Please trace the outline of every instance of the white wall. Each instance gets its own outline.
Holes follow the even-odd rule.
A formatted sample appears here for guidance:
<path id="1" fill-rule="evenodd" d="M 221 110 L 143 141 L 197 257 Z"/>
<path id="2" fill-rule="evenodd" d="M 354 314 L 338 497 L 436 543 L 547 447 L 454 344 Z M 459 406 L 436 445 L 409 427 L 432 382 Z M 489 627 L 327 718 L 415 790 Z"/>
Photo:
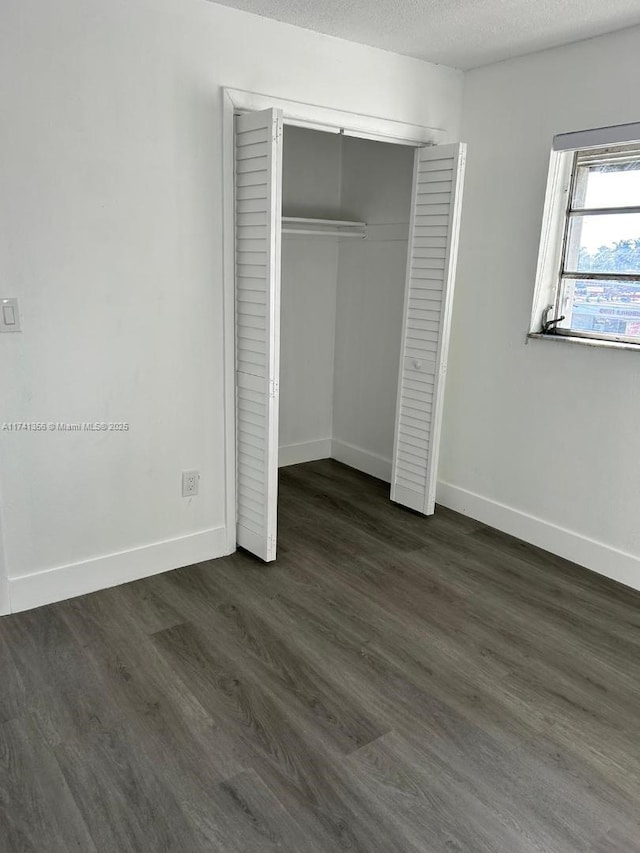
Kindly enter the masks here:
<path id="1" fill-rule="evenodd" d="M 439 500 L 633 586 L 640 587 L 640 455 L 637 451 L 640 416 L 640 354 L 541 341 L 524 342 L 531 310 L 550 145 L 555 133 L 639 120 L 636 93 L 640 87 L 640 28 L 633 29 L 483 68 L 466 74 L 462 138 L 469 144 L 441 459 Z"/>
<path id="2" fill-rule="evenodd" d="M 393 444 L 410 209 L 414 150 L 403 146 L 346 137 L 343 150 L 342 210 L 344 217 L 368 222 L 368 240 L 341 241 L 339 249 L 335 360 L 333 450 L 334 457 L 385 479 L 390 479 Z"/>
<path id="3" fill-rule="evenodd" d="M 334 353 L 338 244 L 333 238 L 285 236 L 282 242 L 281 275 L 281 348 L 279 437 L 281 466 L 329 456 L 332 437 Z M 340 218 L 342 139 L 339 135 L 285 126 L 283 162 L 283 215 L 316 218 Z"/>
<path id="4" fill-rule="evenodd" d="M 282 208 L 284 216 L 315 218 L 337 218 L 341 216 L 342 152 L 343 136 L 336 134 L 285 125 L 283 137 L 283 167 Z"/>
<path id="5" fill-rule="evenodd" d="M 0 484 L 5 552 L 13 610 L 223 553 L 226 547 L 224 475 L 221 86 L 230 86 L 448 130 L 451 139 L 458 137 L 461 73 L 252 16 L 201 0 L 59 0 L 4 0 L 0 6 L 0 188 L 0 270 L 3 295 L 20 297 L 25 332 L 0 338 L 2 421 L 127 421 L 129 433 L 0 433 Z M 199 498 L 180 498 L 180 471 L 197 467 L 202 475 Z"/>

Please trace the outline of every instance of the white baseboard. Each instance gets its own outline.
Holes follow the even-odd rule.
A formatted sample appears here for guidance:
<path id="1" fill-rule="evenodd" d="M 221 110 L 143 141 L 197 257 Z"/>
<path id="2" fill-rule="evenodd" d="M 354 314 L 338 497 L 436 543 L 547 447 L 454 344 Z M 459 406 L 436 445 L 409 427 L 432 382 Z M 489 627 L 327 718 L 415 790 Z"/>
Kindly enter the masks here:
<path id="1" fill-rule="evenodd" d="M 331 446 L 331 457 L 344 464 L 390 483 L 392 466 L 391 460 L 351 444 L 333 439 Z"/>
<path id="2" fill-rule="evenodd" d="M 444 506 L 578 564 L 632 588 L 640 590 L 640 558 L 638 557 L 493 500 L 445 482 L 437 482 L 437 502 Z"/>
<path id="3" fill-rule="evenodd" d="M 226 528 L 219 527 L 133 549 L 10 579 L 8 583 L 11 612 L 19 612 L 92 592 L 206 560 L 221 557 L 229 553 Z M 567 559 L 630 587 L 640 590 L 640 558 L 485 497 L 445 482 L 438 482 L 437 501 L 442 505 Z M 328 440 L 283 448 L 296 462 L 330 457 L 389 483 L 391 473 L 391 460 L 345 442 Z M 303 448 L 311 445 L 317 447 L 312 458 L 298 458 Z"/>
<path id="4" fill-rule="evenodd" d="M 280 467 L 318 460 L 327 458 L 331 456 L 331 439 L 329 438 L 281 446 L 280 446 L 278 463 Z"/>
<path id="5" fill-rule="evenodd" d="M 2 501 L 0 494 L 0 616 L 6 615 L 10 613 L 10 606 L 8 582 L 6 558 L 5 554 L 3 528 Z"/>
<path id="6" fill-rule="evenodd" d="M 203 561 L 223 556 L 228 553 L 226 528 L 218 527 L 145 546 L 39 572 L 21 577 L 9 578 L 9 593 L 11 613 L 19 612 L 121 584 Z"/>

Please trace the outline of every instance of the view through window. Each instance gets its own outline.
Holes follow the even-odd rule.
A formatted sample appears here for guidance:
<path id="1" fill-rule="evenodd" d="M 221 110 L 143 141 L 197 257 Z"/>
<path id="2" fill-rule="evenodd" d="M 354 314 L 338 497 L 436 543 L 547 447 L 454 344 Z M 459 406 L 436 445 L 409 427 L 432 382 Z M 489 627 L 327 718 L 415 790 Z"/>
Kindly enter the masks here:
<path id="1" fill-rule="evenodd" d="M 595 149 L 575 152 L 569 205 L 565 222 L 564 244 L 555 317 L 565 316 L 557 325 L 557 332 L 640 343 L 640 145 Z"/>

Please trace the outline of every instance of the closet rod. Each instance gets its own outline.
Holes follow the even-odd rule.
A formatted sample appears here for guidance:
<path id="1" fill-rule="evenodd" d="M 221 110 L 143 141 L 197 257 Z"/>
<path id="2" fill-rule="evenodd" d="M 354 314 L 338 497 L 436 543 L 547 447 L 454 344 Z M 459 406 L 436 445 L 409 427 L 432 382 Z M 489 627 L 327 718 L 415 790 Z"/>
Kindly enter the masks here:
<path id="1" fill-rule="evenodd" d="M 366 235 L 362 233 L 356 233 L 345 231 L 333 231 L 311 230 L 310 229 L 304 230 L 296 228 L 282 228 L 282 234 L 292 234 L 315 236 L 320 236 L 343 237 L 364 239 Z"/>
<path id="2" fill-rule="evenodd" d="M 295 223 L 309 225 L 315 224 L 329 226 L 358 227 L 364 227 L 368 224 L 362 221 L 316 218 L 294 217 L 282 216 L 283 223 Z"/>

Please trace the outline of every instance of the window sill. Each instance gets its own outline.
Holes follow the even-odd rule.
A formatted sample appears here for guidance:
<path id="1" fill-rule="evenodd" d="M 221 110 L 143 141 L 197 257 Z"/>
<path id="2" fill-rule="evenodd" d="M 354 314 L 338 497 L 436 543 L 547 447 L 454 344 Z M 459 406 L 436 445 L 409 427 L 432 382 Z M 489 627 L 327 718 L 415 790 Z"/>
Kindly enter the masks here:
<path id="1" fill-rule="evenodd" d="M 592 347 L 597 347 L 623 350 L 640 351 L 640 344 L 603 340 L 578 336 L 574 336 L 555 334 L 550 334 L 534 333 L 532 332 L 527 334 L 527 339 L 559 342 L 584 345 Z"/>

